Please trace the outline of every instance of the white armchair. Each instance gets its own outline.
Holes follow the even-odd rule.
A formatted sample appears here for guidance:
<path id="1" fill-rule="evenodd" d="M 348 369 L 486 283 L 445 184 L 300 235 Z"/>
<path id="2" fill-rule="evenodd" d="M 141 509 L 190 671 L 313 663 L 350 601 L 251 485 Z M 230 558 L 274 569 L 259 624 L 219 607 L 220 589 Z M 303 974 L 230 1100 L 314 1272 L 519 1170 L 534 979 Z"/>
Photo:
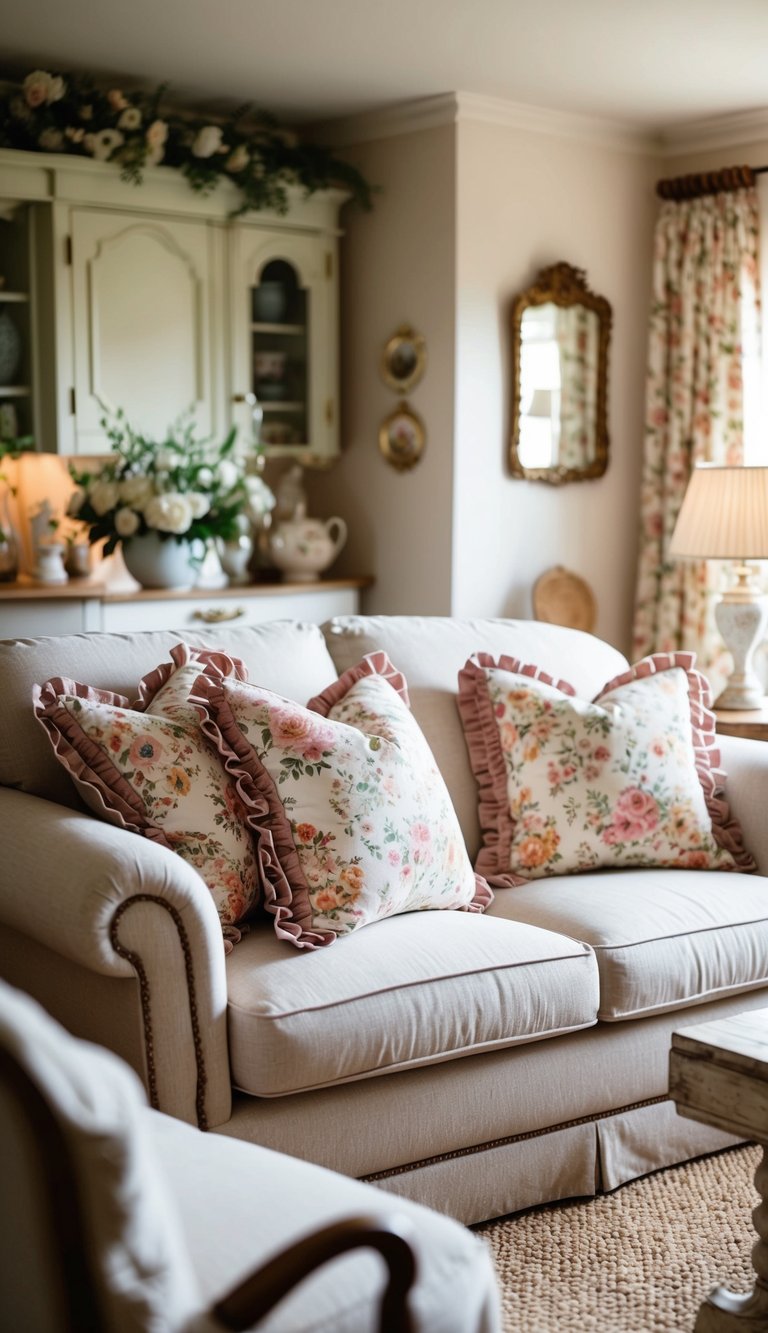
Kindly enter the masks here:
<path id="1" fill-rule="evenodd" d="M 4 1148 L 4 1204 L 0 1235 L 0 1325 L 36 1333 L 113 1330 L 138 1333 L 226 1329 L 319 1330 L 336 1333 L 443 1331 L 491 1333 L 499 1327 L 493 1272 L 484 1246 L 458 1224 L 362 1184 L 259 1147 L 207 1134 L 148 1108 L 138 1078 L 113 1054 L 68 1036 L 31 998 L 0 983 L 0 1127 Z"/>

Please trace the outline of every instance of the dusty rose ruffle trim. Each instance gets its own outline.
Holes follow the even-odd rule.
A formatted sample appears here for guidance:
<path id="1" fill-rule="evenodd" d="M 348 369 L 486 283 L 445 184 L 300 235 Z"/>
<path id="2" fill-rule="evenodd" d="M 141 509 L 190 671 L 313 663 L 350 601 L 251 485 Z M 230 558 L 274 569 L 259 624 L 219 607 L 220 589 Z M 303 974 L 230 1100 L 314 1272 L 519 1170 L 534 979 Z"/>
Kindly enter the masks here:
<path id="1" fill-rule="evenodd" d="M 201 670 L 209 666 L 215 669 L 223 677 L 232 676 L 245 682 L 248 678 L 247 670 L 242 660 L 217 650 L 194 646 L 183 641 L 170 648 L 171 662 L 162 663 L 139 681 L 137 698 L 130 706 L 134 711 L 143 712 L 149 711 L 154 698 L 176 672 L 192 662 L 200 664 Z"/>
<path id="2" fill-rule="evenodd" d="M 349 691 L 356 682 L 368 676 L 377 676 L 386 680 L 399 695 L 405 704 L 410 707 L 407 683 L 402 673 L 395 668 L 385 651 L 380 650 L 366 655 L 357 665 L 347 670 L 323 692 L 309 700 L 306 708 L 327 718 L 332 709 Z"/>
<path id="3" fill-rule="evenodd" d="M 560 689 L 565 694 L 574 695 L 574 690 L 567 682 L 557 681 L 537 668 L 506 656 L 496 659 L 487 653 L 478 653 L 469 659 L 459 673 L 458 705 L 471 764 L 479 789 L 478 817 L 483 837 L 483 845 L 476 860 L 476 871 L 494 887 L 514 887 L 529 882 L 527 878 L 510 871 L 511 845 L 515 826 L 509 811 L 506 765 L 487 684 L 486 669 L 499 669 L 522 674 Z"/>
<path id="4" fill-rule="evenodd" d="M 227 696 L 227 680 L 220 676 L 201 674 L 195 682 L 188 699 L 200 712 L 202 732 L 216 749 L 227 773 L 233 781 L 246 812 L 246 822 L 254 837 L 254 846 L 264 907 L 273 916 L 276 935 L 300 948 L 315 949 L 334 943 L 336 932 L 313 929 L 309 893 L 284 808 L 271 778 L 237 724 Z"/>
<path id="5" fill-rule="evenodd" d="M 610 681 L 595 698 L 596 703 L 615 689 L 632 681 L 675 668 L 682 669 L 687 675 L 692 737 L 696 770 L 712 825 L 712 833 L 717 844 L 731 855 L 736 870 L 748 873 L 757 872 L 757 862 L 744 845 L 744 835 L 740 823 L 732 813 L 724 794 L 726 779 L 725 771 L 720 767 L 721 755 L 716 743 L 716 718 L 710 707 L 711 695 L 709 683 L 705 676 L 695 668 L 695 653 L 687 651 L 651 654 Z"/>
<path id="6" fill-rule="evenodd" d="M 171 845 L 162 830 L 148 820 L 144 803 L 99 745 L 90 737 L 61 701 L 63 695 L 131 711 L 128 700 L 122 696 L 83 685 L 67 679 L 53 677 L 42 686 L 33 686 L 33 697 L 36 716 L 48 733 L 57 759 L 68 772 L 76 785 L 91 806 L 94 792 L 108 822 L 151 839 L 172 850 Z"/>

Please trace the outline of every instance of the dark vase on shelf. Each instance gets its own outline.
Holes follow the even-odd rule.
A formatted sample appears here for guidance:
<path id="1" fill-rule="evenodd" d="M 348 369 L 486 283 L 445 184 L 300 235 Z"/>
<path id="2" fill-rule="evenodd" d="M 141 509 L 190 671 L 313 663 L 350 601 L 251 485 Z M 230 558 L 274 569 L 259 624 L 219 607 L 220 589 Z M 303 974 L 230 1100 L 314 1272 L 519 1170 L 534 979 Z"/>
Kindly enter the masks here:
<path id="1" fill-rule="evenodd" d="M 253 317 L 255 322 L 272 323 L 279 323 L 284 321 L 287 307 L 287 293 L 284 283 L 267 281 L 260 284 L 253 289 Z"/>
<path id="2" fill-rule="evenodd" d="M 0 309 L 0 385 L 5 386 L 14 384 L 21 357 L 21 337 L 17 328 L 10 315 L 6 309 Z"/>

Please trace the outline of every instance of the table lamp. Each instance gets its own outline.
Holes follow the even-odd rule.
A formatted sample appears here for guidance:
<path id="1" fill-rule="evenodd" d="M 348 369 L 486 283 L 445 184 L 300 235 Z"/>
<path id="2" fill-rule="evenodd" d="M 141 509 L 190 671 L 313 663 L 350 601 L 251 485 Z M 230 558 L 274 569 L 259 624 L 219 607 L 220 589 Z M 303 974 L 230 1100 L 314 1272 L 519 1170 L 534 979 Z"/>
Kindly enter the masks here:
<path id="1" fill-rule="evenodd" d="M 764 630 L 768 613 L 768 601 L 755 579 L 756 570 L 746 562 L 768 558 L 768 466 L 723 466 L 704 464 L 694 468 L 677 520 L 669 550 L 672 558 L 734 560 L 735 584 L 724 592 L 715 608 L 715 620 L 723 640 L 733 657 L 734 667 L 724 690 L 714 703 L 717 709 L 750 709 L 762 707 L 765 691 L 751 666 L 753 651 Z"/>

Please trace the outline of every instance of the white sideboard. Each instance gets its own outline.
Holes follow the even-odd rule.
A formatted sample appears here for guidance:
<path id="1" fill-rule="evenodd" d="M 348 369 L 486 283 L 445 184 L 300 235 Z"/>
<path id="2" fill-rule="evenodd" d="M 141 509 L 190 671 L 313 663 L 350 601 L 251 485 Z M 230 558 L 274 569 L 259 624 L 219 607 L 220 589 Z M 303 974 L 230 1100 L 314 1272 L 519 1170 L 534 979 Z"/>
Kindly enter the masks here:
<path id="1" fill-rule="evenodd" d="M 110 591 L 107 586 L 89 581 L 71 582 L 60 589 L 37 585 L 28 580 L 0 587 L 0 639 L 22 638 L 99 631 L 125 632 L 160 629 L 200 629 L 220 623 L 255 624 L 269 620 L 290 618 L 319 623 L 335 615 L 354 614 L 360 609 L 360 592 L 371 583 L 370 578 L 325 579 L 301 584 L 267 583 L 217 589 L 196 589 L 186 592 L 143 590 L 136 592 Z"/>

